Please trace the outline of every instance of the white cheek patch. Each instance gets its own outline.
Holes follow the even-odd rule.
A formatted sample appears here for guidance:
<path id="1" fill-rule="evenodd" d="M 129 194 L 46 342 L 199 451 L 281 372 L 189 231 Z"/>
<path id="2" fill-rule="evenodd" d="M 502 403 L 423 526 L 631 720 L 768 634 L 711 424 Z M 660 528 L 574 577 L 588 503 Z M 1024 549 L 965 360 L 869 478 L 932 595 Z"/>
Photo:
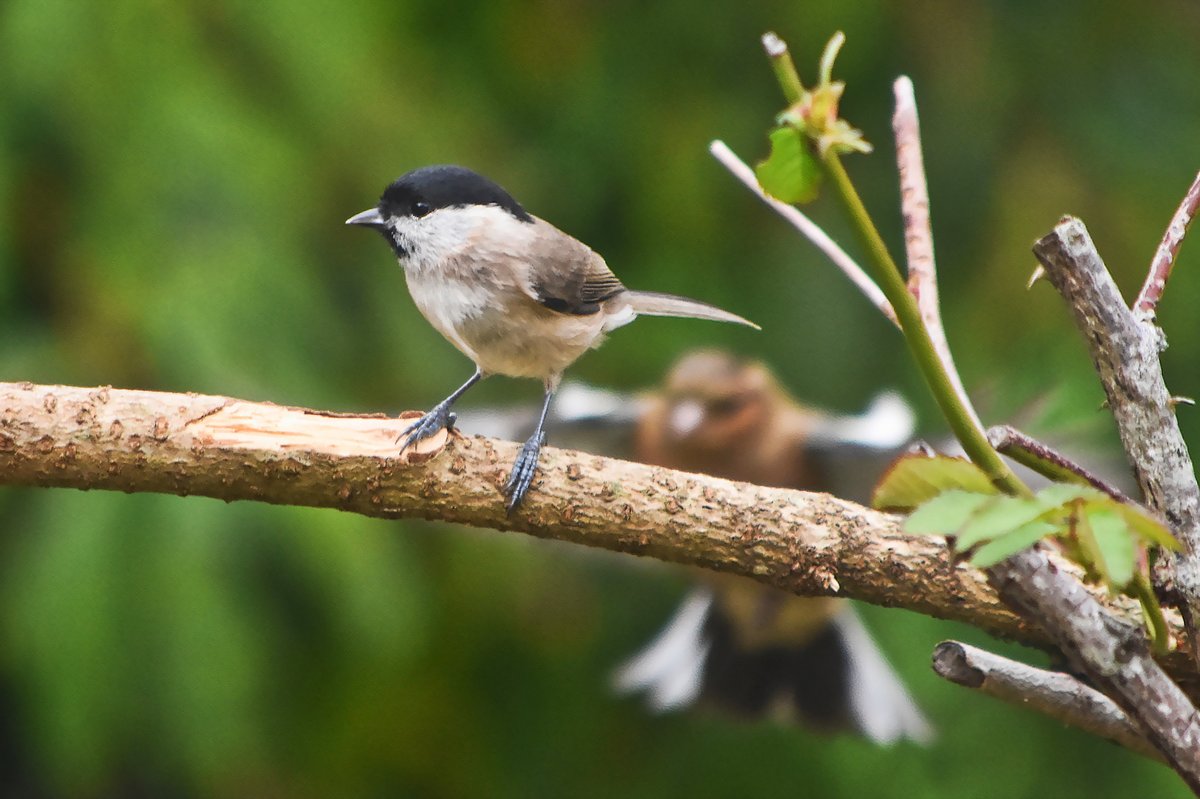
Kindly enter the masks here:
<path id="1" fill-rule="evenodd" d="M 704 418 L 704 408 L 700 402 L 693 400 L 683 400 L 674 405 L 670 410 L 668 424 L 671 433 L 678 438 L 683 438 L 694 432 L 700 425 Z"/>

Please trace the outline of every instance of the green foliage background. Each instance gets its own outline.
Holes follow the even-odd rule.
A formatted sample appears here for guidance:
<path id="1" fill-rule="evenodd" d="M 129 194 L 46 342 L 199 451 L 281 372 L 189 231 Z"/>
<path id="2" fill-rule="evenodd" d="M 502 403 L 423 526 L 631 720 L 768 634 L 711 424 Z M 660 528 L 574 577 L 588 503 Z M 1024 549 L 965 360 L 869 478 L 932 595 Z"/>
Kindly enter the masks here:
<path id="1" fill-rule="evenodd" d="M 821 46 L 836 28 L 848 34 L 837 72 L 850 85 L 842 109 L 879 150 L 847 162 L 893 246 L 900 246 L 889 122 L 892 77 L 912 75 L 921 107 L 946 316 L 961 368 L 991 422 L 1013 416 L 1080 449 L 1112 447 L 1113 433 L 1082 345 L 1051 288 L 1024 289 L 1032 242 L 1066 212 L 1081 214 L 1126 293 L 1135 291 L 1163 228 L 1200 162 L 1200 9 L 1194 3 L 998 2 L 530 2 L 353 0 L 337 4 L 231 0 L 9 0 L 0 10 L 0 380 L 191 390 L 341 410 L 390 411 L 430 405 L 459 383 L 470 368 L 413 310 L 392 257 L 377 238 L 341 226 L 399 173 L 426 162 L 463 162 L 497 178 L 533 210 L 598 248 L 628 284 L 714 300 L 763 324 L 764 334 L 683 321 L 643 321 L 579 363 L 572 376 L 619 389 L 647 386 L 688 346 L 721 345 L 768 360 L 797 394 L 832 408 L 857 409 L 885 385 L 905 389 L 936 432 L 936 419 L 898 338 L 840 276 L 707 157 L 707 141 L 719 136 L 749 159 L 766 153 L 766 131 L 782 102 L 757 40 L 769 28 L 788 38 L 810 82 Z M 13 796 L 385 796 L 1167 796 L 1183 789 L 1169 772 L 1110 746 L 941 683 L 927 671 L 931 646 L 942 637 L 983 635 L 897 611 L 866 608 L 868 621 L 943 732 L 936 747 L 879 750 L 856 740 L 694 716 L 655 718 L 607 693 L 608 670 L 658 628 L 687 579 L 669 569 L 506 535 L 375 521 L 329 512 L 152 496 L 0 488 L 0 776 Z M 1170 337 L 1167 376 L 1177 394 L 1200 395 L 1199 243 L 1189 245 L 1159 315 Z M 536 385 L 497 379 L 477 390 L 474 403 L 536 400 Z M 832 202 L 811 209 L 836 237 L 850 240 Z M 1186 436 L 1199 440 L 1196 412 L 1182 410 Z"/>

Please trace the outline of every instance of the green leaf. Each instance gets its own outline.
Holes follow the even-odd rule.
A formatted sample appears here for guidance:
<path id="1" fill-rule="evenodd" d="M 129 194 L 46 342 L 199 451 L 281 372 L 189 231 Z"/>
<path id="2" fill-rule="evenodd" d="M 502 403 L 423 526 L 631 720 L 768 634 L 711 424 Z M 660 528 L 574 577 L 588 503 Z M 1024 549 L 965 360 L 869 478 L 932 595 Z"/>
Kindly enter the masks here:
<path id="1" fill-rule="evenodd" d="M 965 551 L 978 544 L 1017 530 L 1044 515 L 1048 509 L 1036 499 L 1003 496 L 994 498 L 992 502 L 973 516 L 958 534 L 955 541 L 955 550 Z"/>
<path id="2" fill-rule="evenodd" d="M 1114 501 L 1114 510 L 1121 515 L 1127 525 L 1140 537 L 1149 543 L 1154 544 L 1173 551 L 1178 551 L 1183 547 L 1180 543 L 1168 529 L 1158 520 L 1146 514 L 1141 508 Z"/>
<path id="3" fill-rule="evenodd" d="M 1085 515 L 1090 527 L 1099 557 L 1097 569 L 1112 587 L 1121 588 L 1127 585 L 1133 577 L 1136 555 L 1134 532 L 1119 513 L 1104 509 L 1088 510 Z"/>
<path id="4" fill-rule="evenodd" d="M 985 504 L 995 499 L 995 495 L 975 493 L 952 489 L 937 496 L 917 508 L 905 522 L 904 527 L 905 531 L 914 534 L 941 535 L 953 535 L 967 522 L 969 518 Z"/>
<path id="5" fill-rule="evenodd" d="M 910 511 L 942 493 L 954 489 L 960 489 L 967 492 L 994 495 L 999 492 L 981 469 L 965 459 L 941 455 L 905 454 L 891 465 L 876 488 L 872 498 L 873 507 L 883 510 Z"/>
<path id="6" fill-rule="evenodd" d="M 803 132 L 795 127 L 783 126 L 770 132 L 771 152 L 768 158 L 757 165 L 756 176 L 763 191 L 777 199 L 789 203 L 806 203 L 816 199 L 823 174 L 820 164 L 808 146 Z"/>
<path id="7" fill-rule="evenodd" d="M 1062 483 L 1054 483 L 1038 491 L 1036 497 L 1050 507 L 1063 506 L 1075 500 L 1098 501 L 1104 500 L 1113 501 L 1108 495 L 1090 486 Z"/>
<path id="8" fill-rule="evenodd" d="M 1110 510 L 1120 515 L 1128 526 L 1147 542 L 1172 550 L 1179 550 L 1181 546 L 1171 533 L 1158 519 L 1151 516 L 1140 506 L 1123 503 L 1092 487 L 1066 484 L 1054 484 L 1038 491 L 1037 498 L 1050 506 L 1065 506 L 1072 502 L 1083 501 L 1086 508 Z"/>
<path id="9" fill-rule="evenodd" d="M 981 568 L 987 568 L 1031 546 L 1037 542 L 1059 530 L 1057 526 L 1041 520 L 1035 520 L 1012 531 L 996 537 L 978 548 L 970 559 L 971 565 Z"/>

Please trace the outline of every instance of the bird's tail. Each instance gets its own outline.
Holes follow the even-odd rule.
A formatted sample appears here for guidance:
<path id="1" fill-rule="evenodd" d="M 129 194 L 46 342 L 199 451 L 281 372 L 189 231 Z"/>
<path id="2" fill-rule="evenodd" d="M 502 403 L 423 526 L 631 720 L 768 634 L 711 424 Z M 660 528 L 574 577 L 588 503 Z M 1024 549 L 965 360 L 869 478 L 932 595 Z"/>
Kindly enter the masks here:
<path id="1" fill-rule="evenodd" d="M 773 641 L 752 639 L 713 592 L 703 587 L 694 591 L 656 640 L 622 666 L 613 677 L 614 688 L 621 694 L 644 693 L 652 709 L 659 712 L 681 710 L 702 702 L 747 718 L 767 714 L 792 719 L 828 733 L 843 728 L 857 731 L 876 744 L 889 745 L 904 739 L 927 744 L 935 733 L 851 606 L 781 595 L 788 607 L 780 607 Z M 825 618 L 797 619 L 797 612 Z"/>
<path id="2" fill-rule="evenodd" d="M 758 325 L 739 316 L 703 302 L 664 293 L 640 291 L 627 291 L 625 295 L 634 313 L 656 316 L 694 318 L 733 323 L 749 326 L 757 330 L 761 329 Z"/>

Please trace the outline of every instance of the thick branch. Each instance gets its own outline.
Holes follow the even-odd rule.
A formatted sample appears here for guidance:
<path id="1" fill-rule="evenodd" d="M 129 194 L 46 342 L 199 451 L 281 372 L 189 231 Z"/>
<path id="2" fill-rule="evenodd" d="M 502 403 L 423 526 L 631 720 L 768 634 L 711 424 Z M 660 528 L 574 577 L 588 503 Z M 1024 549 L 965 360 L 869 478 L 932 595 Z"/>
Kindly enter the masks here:
<path id="1" fill-rule="evenodd" d="M 1038 618 L 1076 669 L 1088 675 L 1095 685 L 1138 721 L 1146 736 L 1194 791 L 1200 792 L 1200 716 L 1180 687 L 1170 679 L 1151 656 L 1143 628 L 1108 613 L 1077 579 L 1061 573 L 1039 546 L 1013 556 L 988 570 L 989 578 L 1007 604 L 1022 611 L 1027 618 Z"/>
<path id="2" fill-rule="evenodd" d="M 1181 436 L 1159 365 L 1160 333 L 1153 325 L 1140 323 L 1125 304 L 1081 221 L 1067 217 L 1048 235 L 1035 244 L 1034 251 L 1054 285 L 1068 303 L 1084 336 L 1104 387 L 1127 454 L 1148 504 L 1163 514 L 1178 537 L 1183 541 L 1188 552 L 1176 561 L 1175 586 L 1194 619 L 1200 596 L 1200 569 L 1196 568 L 1200 535 L 1200 497 L 1189 454 Z M 1045 607 L 1047 597 L 1034 593 L 1044 588 L 1010 567 L 1008 576 L 994 572 L 994 583 L 1003 596 L 1009 596 L 1005 578 L 1019 589 L 1018 606 L 1034 600 L 1029 610 L 1036 613 L 1058 611 L 1057 615 L 1038 615 L 1063 641 L 1061 648 L 1111 697 L 1138 721 L 1150 739 L 1195 791 L 1200 791 L 1200 718 L 1185 695 L 1163 674 L 1147 654 L 1144 637 L 1087 606 Z M 1075 626 L 1060 627 L 1063 611 Z M 1040 555 L 1032 551 L 1003 564 Z"/>
<path id="3" fill-rule="evenodd" d="M 1040 669 L 955 641 L 945 641 L 936 646 L 933 657 L 933 668 L 937 674 L 952 682 L 1013 704 L 1035 710 L 1068 725 L 1109 740 L 1147 757 L 1164 762 L 1162 755 L 1145 738 L 1137 727 L 1121 709 L 1107 697 L 1068 674 Z"/>
<path id="4" fill-rule="evenodd" d="M 760 487 L 553 448 L 544 449 L 539 477 L 520 512 L 508 517 L 499 489 L 518 448 L 514 443 L 455 435 L 397 459 L 395 440 L 405 421 L 377 416 L 339 415 L 213 396 L 0 383 L 0 484 L 144 491 L 333 508 L 384 518 L 418 517 L 521 532 L 742 575 L 803 595 L 837 594 L 969 623 L 995 634 L 1037 644 L 1048 639 L 1002 605 L 979 571 L 955 563 L 941 540 L 903 535 L 895 517 L 821 494 Z M 1132 618 L 1136 607 L 1126 602 L 1121 612 Z"/>
<path id="5" fill-rule="evenodd" d="M 1034 251 L 1054 285 L 1065 298 L 1086 341 L 1119 430 L 1121 440 L 1147 505 L 1162 514 L 1174 533 L 1185 544 L 1185 553 L 1174 561 L 1174 588 L 1194 617 L 1200 617 L 1200 492 L 1190 455 L 1182 437 L 1160 366 L 1159 353 L 1164 344 L 1161 332 L 1150 321 L 1141 321 L 1126 305 L 1081 220 L 1067 217 L 1048 235 L 1036 243 Z"/>

